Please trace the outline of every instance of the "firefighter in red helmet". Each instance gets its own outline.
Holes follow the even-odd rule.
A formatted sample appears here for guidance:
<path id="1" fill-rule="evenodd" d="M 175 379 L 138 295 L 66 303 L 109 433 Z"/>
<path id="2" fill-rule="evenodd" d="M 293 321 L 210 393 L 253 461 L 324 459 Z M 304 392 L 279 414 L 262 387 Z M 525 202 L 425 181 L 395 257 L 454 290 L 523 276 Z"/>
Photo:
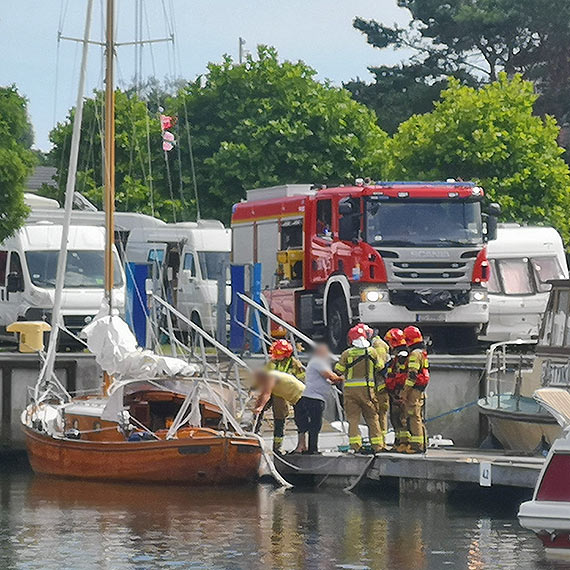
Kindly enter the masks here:
<path id="1" fill-rule="evenodd" d="M 409 354 L 407 348 L 404 332 L 398 328 L 392 328 L 385 334 L 385 339 L 390 347 L 391 357 L 385 372 L 386 378 L 386 386 L 390 401 L 390 418 L 395 434 L 394 450 L 398 452 L 403 452 L 408 449 L 410 434 L 408 430 L 406 410 L 402 398 L 402 394 L 407 376 L 406 371 L 407 359 Z"/>
<path id="2" fill-rule="evenodd" d="M 408 453 L 424 453 L 427 446 L 427 435 L 424 421 L 422 417 L 422 411 L 425 399 L 424 393 L 429 381 L 429 361 L 423 337 L 421 332 L 416 326 L 408 326 L 403 331 L 409 353 L 406 364 L 406 379 L 402 397 L 405 406 L 410 434 L 410 445 L 404 451 Z"/>
<path id="3" fill-rule="evenodd" d="M 370 346 L 370 328 L 362 324 L 358 324 L 349 330 L 348 337 L 351 346 L 342 353 L 339 361 L 336 366 L 336 371 L 344 377 L 344 399 L 345 411 L 349 426 L 349 443 L 352 450 L 359 453 L 362 448 L 362 439 L 359 429 L 360 416 L 363 416 L 369 430 L 370 445 L 373 452 L 378 452 L 384 449 L 384 439 L 380 428 L 378 414 L 378 401 L 376 395 L 375 385 L 376 376 L 380 373 L 381 369 L 376 350 Z"/>
<path id="4" fill-rule="evenodd" d="M 305 375 L 305 371 L 301 362 L 293 356 L 294 349 L 292 344 L 284 339 L 273 342 L 269 349 L 270 359 L 267 365 L 267 371 L 274 370 L 287 373 L 292 375 L 299 380 L 304 381 Z M 273 441 L 273 451 L 280 454 L 283 441 L 286 420 L 290 412 L 290 407 L 287 401 L 280 397 L 273 395 L 271 399 L 271 404 L 274 418 Z"/>

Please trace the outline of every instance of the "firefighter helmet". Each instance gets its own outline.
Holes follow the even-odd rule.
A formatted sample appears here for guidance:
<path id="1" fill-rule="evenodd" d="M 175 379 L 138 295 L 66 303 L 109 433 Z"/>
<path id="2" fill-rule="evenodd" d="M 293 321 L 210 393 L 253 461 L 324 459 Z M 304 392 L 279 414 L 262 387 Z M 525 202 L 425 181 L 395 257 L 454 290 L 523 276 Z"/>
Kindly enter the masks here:
<path id="1" fill-rule="evenodd" d="M 269 350 L 270 355 L 272 360 L 283 360 L 290 357 L 293 353 L 293 347 L 291 343 L 284 339 L 274 341 Z"/>
<path id="2" fill-rule="evenodd" d="M 361 338 L 368 341 L 371 329 L 367 325 L 360 323 L 357 324 L 348 331 L 348 338 L 351 343 Z"/>
<path id="3" fill-rule="evenodd" d="M 419 328 L 412 326 L 407 326 L 403 331 L 407 345 L 410 346 L 423 342 L 423 336 Z"/>
<path id="4" fill-rule="evenodd" d="M 401 329 L 397 328 L 393 328 L 388 330 L 384 338 L 391 348 L 395 348 L 407 345 L 404 333 Z"/>

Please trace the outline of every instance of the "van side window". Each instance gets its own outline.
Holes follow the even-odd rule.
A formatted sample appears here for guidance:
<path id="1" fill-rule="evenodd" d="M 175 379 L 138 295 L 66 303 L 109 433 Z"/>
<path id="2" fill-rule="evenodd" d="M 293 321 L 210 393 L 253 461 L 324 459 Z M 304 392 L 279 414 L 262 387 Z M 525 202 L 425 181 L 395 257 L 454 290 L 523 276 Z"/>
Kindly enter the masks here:
<path id="1" fill-rule="evenodd" d="M 195 264 L 194 255 L 191 253 L 186 253 L 184 257 L 184 262 L 183 269 L 191 272 L 191 276 L 196 276 Z"/>
<path id="2" fill-rule="evenodd" d="M 11 252 L 10 259 L 10 266 L 9 273 L 14 273 L 18 275 L 18 276 L 22 276 L 23 275 L 20 257 L 18 253 L 14 252 Z"/>
<path id="3" fill-rule="evenodd" d="M 534 294 L 534 285 L 530 271 L 528 258 L 520 259 L 502 259 L 495 262 L 498 267 L 501 280 L 503 286 L 504 294 L 509 295 L 529 295 Z"/>
<path id="4" fill-rule="evenodd" d="M 5 285 L 7 264 L 8 252 L 6 251 L 0 251 L 0 286 L 4 286 Z"/>
<path id="5" fill-rule="evenodd" d="M 550 290 L 549 280 L 560 279 L 564 278 L 564 274 L 562 268 L 561 268 L 557 258 L 553 256 L 546 256 L 542 257 L 536 257 L 531 259 L 532 266 L 540 292 L 545 292 Z"/>

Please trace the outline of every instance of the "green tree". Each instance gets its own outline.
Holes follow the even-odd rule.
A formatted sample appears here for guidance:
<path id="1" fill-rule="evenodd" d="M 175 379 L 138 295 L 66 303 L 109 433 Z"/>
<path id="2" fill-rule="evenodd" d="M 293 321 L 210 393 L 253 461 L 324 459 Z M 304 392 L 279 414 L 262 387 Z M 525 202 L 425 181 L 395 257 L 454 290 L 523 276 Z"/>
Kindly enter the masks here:
<path id="1" fill-rule="evenodd" d="M 246 189 L 286 183 L 307 183 L 332 184 L 351 181 L 359 175 L 380 176 L 381 152 L 387 136 L 377 125 L 374 113 L 364 106 L 354 101 L 346 90 L 334 87 L 327 82 L 321 83 L 315 79 L 316 71 L 301 62 L 280 62 L 275 49 L 260 46 L 256 57 L 249 55 L 243 65 L 237 65 L 227 56 L 221 64 L 210 64 L 206 75 L 186 85 L 171 102 L 171 108 L 179 118 L 180 131 L 185 133 L 187 124 L 192 135 L 200 195 L 205 213 L 228 221 L 230 205 L 244 198 Z M 190 171 L 187 159 L 184 172 Z"/>
<path id="2" fill-rule="evenodd" d="M 381 119 L 386 116 L 389 121 L 390 106 L 382 110 L 383 105 L 392 106 L 400 116 L 421 112 L 444 85 L 447 77 L 455 77 L 472 86 L 495 80 L 500 71 L 506 71 L 510 76 L 520 72 L 524 78 L 533 80 L 540 95 L 536 108 L 537 112 L 553 114 L 561 123 L 568 122 L 570 108 L 570 3 L 566 0 L 447 0 L 398 0 L 398 5 L 406 9 L 411 17 L 408 27 L 386 26 L 378 22 L 356 18 L 353 25 L 365 34 L 369 43 L 377 48 L 406 49 L 412 55 L 399 65 L 371 69 L 376 81 L 368 85 L 360 81 L 347 85 L 360 101 L 359 93 L 364 93 L 364 101 L 371 100 Z"/>
<path id="3" fill-rule="evenodd" d="M 24 183 L 34 164 L 34 157 L 30 148 L 33 141 L 33 131 L 27 113 L 27 102 L 18 92 L 15 86 L 0 88 L 0 242 L 13 234 L 24 222 L 28 211 L 24 201 Z"/>
<path id="4" fill-rule="evenodd" d="M 504 210 L 503 219 L 535 223 L 551 223 L 561 232 L 567 242 L 570 237 L 570 178 L 568 166 L 561 157 L 563 150 L 557 143 L 558 128 L 554 119 L 548 116 L 544 118 L 533 115 L 533 106 L 536 100 L 532 84 L 516 76 L 510 81 L 503 72 L 496 81 L 479 89 L 463 86 L 453 79 L 449 88 L 444 91 L 433 112 L 412 117 L 401 125 L 387 147 L 386 176 L 393 179 L 446 179 L 450 177 L 467 180 L 476 180 L 484 187 L 491 199 L 498 201 Z"/>

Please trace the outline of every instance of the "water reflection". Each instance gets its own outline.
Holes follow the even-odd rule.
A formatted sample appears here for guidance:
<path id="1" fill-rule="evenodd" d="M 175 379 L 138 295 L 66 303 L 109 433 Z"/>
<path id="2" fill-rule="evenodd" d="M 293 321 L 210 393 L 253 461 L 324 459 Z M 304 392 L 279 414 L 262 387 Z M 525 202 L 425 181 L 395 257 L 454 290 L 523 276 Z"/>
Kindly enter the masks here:
<path id="1" fill-rule="evenodd" d="M 0 477 L 1 512 L 0 517 L 0 568 L 46 569 L 51 568 L 153 569 L 159 568 L 258 569 L 286 568 L 329 569 L 337 568 L 383 570 L 462 568 L 477 569 L 564 568 L 544 560 L 540 545 L 532 535 L 521 529 L 513 518 L 500 515 L 493 518 L 444 503 L 350 495 L 337 491 L 276 491 L 267 486 L 232 489 L 189 489 L 177 486 L 169 487 L 103 484 L 43 478 L 22 474 Z"/>

